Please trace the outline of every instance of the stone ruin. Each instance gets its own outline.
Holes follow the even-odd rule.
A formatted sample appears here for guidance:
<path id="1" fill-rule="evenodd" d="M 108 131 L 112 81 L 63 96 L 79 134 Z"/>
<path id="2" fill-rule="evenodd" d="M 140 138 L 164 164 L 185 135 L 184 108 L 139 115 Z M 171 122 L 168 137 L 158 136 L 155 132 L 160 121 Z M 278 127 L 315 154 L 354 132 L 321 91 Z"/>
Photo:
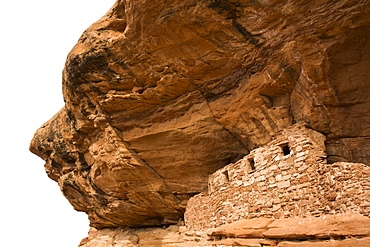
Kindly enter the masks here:
<path id="1" fill-rule="evenodd" d="M 301 124 L 296 124 L 285 129 L 267 144 L 251 151 L 250 153 L 235 163 L 230 164 L 218 170 L 209 177 L 208 191 L 199 194 L 191 198 L 187 204 L 184 222 L 161 228 L 107 228 L 99 231 L 91 227 L 88 238 L 82 241 L 80 247 L 121 247 L 126 246 L 137 247 L 170 246 L 174 247 L 225 246 L 236 246 L 261 247 L 266 246 L 289 247 L 317 247 L 370 246 L 370 167 L 360 163 L 338 162 L 330 164 L 326 158 L 324 135 Z"/>
<path id="2" fill-rule="evenodd" d="M 209 177 L 209 184 L 208 191 L 200 194 L 190 199 L 185 216 L 186 225 L 190 229 L 197 230 L 213 228 L 243 219 L 264 218 L 271 218 L 276 219 L 298 217 L 321 216 L 330 214 L 357 213 L 370 217 L 370 168 L 360 163 L 337 162 L 332 164 L 327 164 L 325 149 L 325 136 L 303 125 L 297 124 L 283 130 L 276 138 L 267 144 L 254 150 L 237 162 L 223 167 Z"/>

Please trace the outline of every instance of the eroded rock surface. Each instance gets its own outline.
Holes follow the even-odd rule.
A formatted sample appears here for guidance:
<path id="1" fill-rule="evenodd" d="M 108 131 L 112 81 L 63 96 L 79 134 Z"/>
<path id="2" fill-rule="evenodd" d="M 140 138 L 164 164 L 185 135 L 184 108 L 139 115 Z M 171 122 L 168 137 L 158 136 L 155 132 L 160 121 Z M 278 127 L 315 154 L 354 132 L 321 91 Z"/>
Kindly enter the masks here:
<path id="1" fill-rule="evenodd" d="M 58 182 L 64 194 L 76 210 L 87 211 L 92 225 L 98 228 L 124 226 L 155 226 L 175 223 L 182 217 L 189 197 L 207 189 L 207 176 L 228 163 L 235 161 L 256 147 L 268 143 L 277 132 L 297 122 L 302 122 L 325 135 L 329 162 L 342 161 L 369 162 L 370 154 L 370 101 L 369 97 L 370 57 L 370 2 L 365 0 L 321 1 L 270 1 L 208 0 L 170 1 L 118 0 L 111 10 L 101 19 L 86 30 L 68 56 L 63 74 L 63 90 L 66 106 L 37 131 L 29 149 L 46 161 L 45 167 L 50 178 Z"/>
<path id="2" fill-rule="evenodd" d="M 88 237 L 81 242 L 80 247 L 122 247 L 127 246 L 134 247 L 138 246 L 143 247 L 163 246 L 180 247 L 242 246 L 251 247 L 273 246 L 284 247 L 346 247 L 351 246 L 366 247 L 370 245 L 370 218 L 356 214 L 340 214 L 338 215 L 325 215 L 321 217 L 295 218 L 273 220 L 262 217 L 258 219 L 246 220 L 241 220 L 206 231 L 187 231 L 184 226 L 172 226 L 168 228 L 156 228 L 126 229 L 120 228 L 99 230 L 91 229 Z"/>

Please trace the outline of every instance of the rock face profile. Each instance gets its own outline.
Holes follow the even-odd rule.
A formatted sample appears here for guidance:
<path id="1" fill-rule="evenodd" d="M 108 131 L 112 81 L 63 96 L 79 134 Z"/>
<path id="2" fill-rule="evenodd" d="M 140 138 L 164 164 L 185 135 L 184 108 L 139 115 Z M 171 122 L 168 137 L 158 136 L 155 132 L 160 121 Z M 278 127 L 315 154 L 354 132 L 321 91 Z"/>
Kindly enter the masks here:
<path id="1" fill-rule="evenodd" d="M 206 230 L 241 220 L 322 217 L 326 215 L 352 214 L 367 218 L 368 201 L 357 194 L 366 183 L 367 165 L 370 160 L 370 1 L 364 0 L 282 1 L 250 0 L 152 0 L 118 0 L 109 12 L 85 31 L 68 56 L 63 74 L 63 92 L 66 106 L 37 131 L 29 149 L 44 160 L 47 175 L 58 183 L 63 193 L 76 210 L 86 212 L 94 229 L 82 246 L 93 247 L 93 236 L 134 236 L 132 244 L 138 244 L 145 239 L 146 227 L 173 225 L 170 231 L 158 230 L 160 236 L 172 233 L 190 238 L 199 244 L 207 236 Z M 257 160 L 267 143 L 277 143 L 282 133 L 287 133 L 296 128 L 305 133 L 315 133 L 313 141 L 302 147 L 302 158 L 282 156 L 283 160 Z M 242 189 L 250 201 L 239 205 L 234 197 L 220 202 L 215 195 L 224 193 L 234 185 L 221 186 L 222 179 L 230 180 L 229 184 L 248 185 Z M 289 193 L 288 189 L 296 183 L 308 183 L 317 200 Z M 246 174 L 240 170 L 271 169 L 276 166 L 282 172 L 264 180 L 254 172 Z M 357 174 L 364 174 L 355 191 L 350 192 L 343 181 Z M 183 233 L 192 228 L 198 228 L 206 234 L 197 236 Z M 280 244 L 279 240 L 273 242 L 263 241 L 250 246 Z M 124 227 L 143 227 L 136 235 Z M 337 173 L 343 169 L 352 175 L 343 178 Z M 162 237 L 157 244 L 172 246 L 170 241 L 164 242 Z M 244 204 L 253 203 L 246 216 Z M 321 155 L 311 154 L 309 148 L 318 149 Z M 239 173 L 240 177 L 233 182 L 231 174 Z M 310 175 L 299 177 L 306 169 L 310 169 Z M 280 146 L 284 155 L 289 147 Z M 197 201 L 205 200 L 202 209 Z M 181 225 L 186 210 L 185 226 Z M 220 208 L 228 215 L 218 214 Z M 291 243 L 278 246 L 298 246 Z M 273 201 L 282 194 L 280 202 Z M 301 152 L 293 147 L 292 152 Z"/>

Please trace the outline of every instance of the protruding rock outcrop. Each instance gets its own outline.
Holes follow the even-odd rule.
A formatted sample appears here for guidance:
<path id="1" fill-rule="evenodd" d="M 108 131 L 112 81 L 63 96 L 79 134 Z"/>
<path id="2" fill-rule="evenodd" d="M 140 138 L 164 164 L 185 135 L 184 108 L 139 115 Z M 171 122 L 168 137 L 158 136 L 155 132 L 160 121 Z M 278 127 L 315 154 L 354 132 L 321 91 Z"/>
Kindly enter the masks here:
<path id="1" fill-rule="evenodd" d="M 64 194 L 76 210 L 86 211 L 93 227 L 134 227 L 167 225 L 175 223 L 182 218 L 188 198 L 207 189 L 208 176 L 220 168 L 239 159 L 253 149 L 267 143 L 280 131 L 298 121 L 325 135 L 329 162 L 346 161 L 367 163 L 370 159 L 370 89 L 369 85 L 370 69 L 370 2 L 361 0 L 295 1 L 280 1 L 196 0 L 144 1 L 118 0 L 107 14 L 85 31 L 67 59 L 63 77 L 64 108 L 37 131 L 29 149 L 46 161 L 45 167 L 50 178 L 58 182 Z"/>

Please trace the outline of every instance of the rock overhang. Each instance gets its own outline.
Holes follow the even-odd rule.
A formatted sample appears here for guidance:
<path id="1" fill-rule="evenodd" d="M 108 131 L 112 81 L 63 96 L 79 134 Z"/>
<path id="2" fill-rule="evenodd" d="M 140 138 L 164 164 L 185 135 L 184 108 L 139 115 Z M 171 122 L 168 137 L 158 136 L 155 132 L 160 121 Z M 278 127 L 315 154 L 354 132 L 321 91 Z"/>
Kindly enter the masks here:
<path id="1" fill-rule="evenodd" d="M 268 143 L 275 134 L 296 122 L 303 122 L 327 136 L 326 144 L 330 161 L 368 161 L 368 94 L 365 80 L 368 76 L 369 48 L 367 27 L 369 23 L 368 4 L 351 1 L 319 3 L 310 3 L 303 9 L 299 3 L 278 1 L 272 4 L 261 1 L 173 1 L 166 3 L 159 1 L 155 4 L 146 1 L 130 2 L 118 1 L 108 14 L 87 30 L 69 55 L 63 75 L 63 89 L 66 107 L 38 131 L 30 149 L 44 159 L 49 177 L 59 182 L 64 193 L 74 207 L 89 214 L 93 226 L 131 226 L 168 224 L 182 217 L 187 200 L 193 195 L 206 189 L 208 175 L 259 146 Z M 282 17 L 285 22 L 275 22 Z"/>

